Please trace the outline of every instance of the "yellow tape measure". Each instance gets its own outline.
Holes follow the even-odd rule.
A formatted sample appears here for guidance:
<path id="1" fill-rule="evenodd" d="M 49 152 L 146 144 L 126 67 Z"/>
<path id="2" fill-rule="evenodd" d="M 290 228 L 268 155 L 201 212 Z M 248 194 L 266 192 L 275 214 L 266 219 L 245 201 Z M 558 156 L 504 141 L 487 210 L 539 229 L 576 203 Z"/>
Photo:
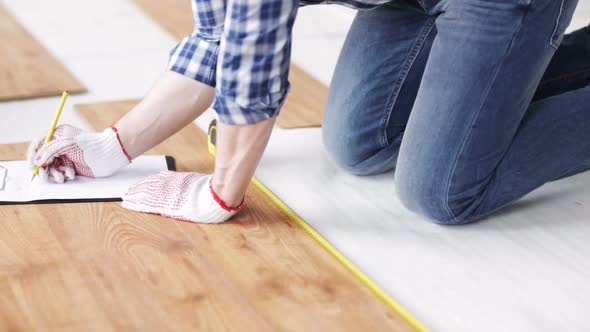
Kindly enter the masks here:
<path id="1" fill-rule="evenodd" d="M 316 231 L 255 177 L 253 177 L 252 183 L 259 189 L 278 207 L 295 223 L 299 226 L 342 265 L 348 270 L 362 283 L 367 287 L 380 299 L 388 306 L 397 313 L 411 326 L 417 331 L 421 332 L 430 331 L 408 311 L 390 296 L 372 280 L 342 254 L 320 234 Z M 216 129 L 217 120 L 213 120 L 210 124 L 208 130 L 208 150 L 211 155 L 215 157 L 217 136 Z"/>

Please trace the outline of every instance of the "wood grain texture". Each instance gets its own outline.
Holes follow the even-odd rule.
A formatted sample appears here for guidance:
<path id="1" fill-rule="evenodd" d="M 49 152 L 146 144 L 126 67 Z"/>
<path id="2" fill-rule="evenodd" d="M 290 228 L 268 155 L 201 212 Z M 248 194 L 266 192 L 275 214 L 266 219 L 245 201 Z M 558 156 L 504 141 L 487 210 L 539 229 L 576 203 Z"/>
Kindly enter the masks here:
<path id="1" fill-rule="evenodd" d="M 122 208 L 119 203 L 98 203 L 0 206 L 0 331 L 185 331 L 189 330 L 238 331 L 408 331 L 412 329 L 293 223 L 252 185 L 247 194 L 245 208 L 230 222 L 220 225 L 204 225 L 178 221 L 150 214 L 135 213 Z M 213 161 L 207 151 L 205 134 L 192 123 L 149 152 L 176 156 L 179 171 L 212 171 Z M 82 106 L 78 107 L 91 123 L 99 130 L 115 121 L 134 105 L 136 100 Z M 27 143 L 13 145 L 0 145 L 0 156 L 24 157 Z"/>
<path id="2" fill-rule="evenodd" d="M 150 17 L 155 21 L 166 31 L 179 40 L 189 35 L 193 30 L 193 20 L 191 4 L 192 0 L 173 0 L 164 2 L 156 0 L 134 0 L 137 5 Z"/>
<path id="3" fill-rule="evenodd" d="M 320 127 L 322 123 L 325 104 L 327 99 L 328 89 L 324 84 L 307 73 L 298 66 L 291 64 L 290 68 L 289 79 L 291 85 L 291 89 L 289 94 L 276 121 L 278 126 L 285 129 L 309 127 Z"/>
<path id="4" fill-rule="evenodd" d="M 328 88 L 322 83 L 307 73 L 295 64 L 290 64 L 290 70 L 289 79 L 291 86 L 290 92 L 275 123 L 282 128 L 320 127 L 322 123 L 324 108 L 328 92 Z M 189 0 L 176 0 L 163 2 L 155 0 L 135 0 L 136 4 L 165 30 L 179 40 L 189 35 L 193 29 L 193 22 L 191 5 Z"/>
<path id="5" fill-rule="evenodd" d="M 128 213 L 130 218 L 136 219 L 143 223 L 158 219 L 157 227 L 176 227 L 179 233 L 185 235 L 184 240 L 171 246 L 193 251 L 194 260 L 185 262 L 188 270 L 184 277 L 190 280 L 192 273 L 211 276 L 209 280 L 221 283 L 224 287 L 213 287 L 202 280 L 200 291 L 192 295 L 196 298 L 209 297 L 224 299 L 232 303 L 231 309 L 245 314 L 256 330 L 359 330 L 412 330 L 404 321 L 387 307 L 298 227 L 254 186 L 250 186 L 246 199 L 246 207 L 231 222 L 221 225 L 198 225 L 144 214 Z M 195 124 L 191 124 L 147 153 L 170 154 L 176 158 L 178 171 L 210 172 L 213 168 L 213 159 L 207 153 L 206 136 Z M 77 106 L 83 115 L 98 129 L 114 122 L 138 101 L 119 102 Z M 203 313 L 202 319 L 209 322 L 212 313 Z M 213 321 L 211 326 L 219 327 L 220 322 Z M 169 282 L 173 283 L 175 279 L 171 274 Z M 237 321 L 229 315 L 225 319 Z M 166 234 L 171 231 L 161 231 Z"/>
<path id="6" fill-rule="evenodd" d="M 30 142 L 21 142 L 23 143 L 4 144 L 0 144 L 0 160 L 21 160 L 26 159 L 26 152 Z"/>
<path id="7" fill-rule="evenodd" d="M 7 10 L 0 4 L 0 44 L 0 101 L 8 100 L 61 95 L 65 89 L 72 93 L 85 92 L 86 88 L 56 59 L 27 32 Z"/>

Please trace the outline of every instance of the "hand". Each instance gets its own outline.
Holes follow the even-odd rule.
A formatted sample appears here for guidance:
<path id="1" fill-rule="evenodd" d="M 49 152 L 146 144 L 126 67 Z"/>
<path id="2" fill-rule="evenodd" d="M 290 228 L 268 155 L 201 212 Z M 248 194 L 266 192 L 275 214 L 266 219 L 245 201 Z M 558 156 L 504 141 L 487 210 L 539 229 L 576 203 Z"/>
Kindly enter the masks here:
<path id="1" fill-rule="evenodd" d="M 62 183 L 68 180 L 72 180 L 78 175 L 89 177 L 106 177 L 132 162 L 121 144 L 115 127 L 107 128 L 101 133 L 87 132 L 69 125 L 60 125 L 55 130 L 52 141 L 46 143 L 42 140 L 33 141 L 29 147 L 28 158 L 31 168 L 38 165 L 40 178 L 58 183 Z"/>
<path id="2" fill-rule="evenodd" d="M 136 211 L 157 214 L 167 217 L 187 221 L 203 223 L 220 223 L 226 221 L 240 210 L 244 204 L 244 200 L 236 207 L 228 207 L 214 191 L 211 184 L 212 176 L 208 174 L 183 172 L 162 171 L 158 174 L 149 176 L 130 187 L 128 191 L 123 197 L 122 207 Z"/>

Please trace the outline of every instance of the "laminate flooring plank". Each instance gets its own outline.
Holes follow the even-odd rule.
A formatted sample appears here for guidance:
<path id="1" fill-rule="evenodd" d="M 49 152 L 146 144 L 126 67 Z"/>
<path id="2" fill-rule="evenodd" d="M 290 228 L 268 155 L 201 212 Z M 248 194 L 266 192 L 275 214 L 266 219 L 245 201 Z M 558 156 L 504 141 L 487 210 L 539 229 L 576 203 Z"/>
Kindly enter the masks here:
<path id="1" fill-rule="evenodd" d="M 72 93 L 85 92 L 86 88 L 28 32 L 21 26 L 18 22 L 0 3 L 0 38 L 3 42 L 0 45 L 0 101 L 9 100 L 61 95 L 62 91 L 67 90 Z"/>
<path id="2" fill-rule="evenodd" d="M 321 127 L 323 119 L 324 109 L 328 93 L 328 88 L 318 80 L 310 75 L 298 66 L 293 63 L 290 67 L 289 79 L 291 86 L 291 90 L 276 121 L 277 125 L 282 128 L 287 129 L 309 127 Z"/>
<path id="3" fill-rule="evenodd" d="M 256 315 L 247 301 L 238 294 L 231 291 L 231 286 L 224 282 L 218 270 L 207 261 L 207 257 L 200 255 L 177 226 L 156 215 L 131 213 L 117 203 L 83 204 L 77 209 L 63 210 L 63 219 L 80 221 L 65 228 L 63 222 L 52 225 L 54 232 L 60 234 L 65 247 L 73 254 L 75 261 L 97 301 L 106 313 L 117 330 L 185 331 L 190 330 L 239 330 L 266 331 L 266 323 Z"/>
<path id="4" fill-rule="evenodd" d="M 5 144 L 0 144 L 0 160 L 22 160 L 26 158 L 26 153 L 29 143 L 30 142 L 21 142 L 23 143 Z"/>
<path id="5" fill-rule="evenodd" d="M 327 98 L 328 88 L 322 83 L 310 75 L 295 64 L 291 64 L 290 68 L 289 79 L 291 86 L 290 92 L 278 116 L 276 123 L 279 127 L 287 129 L 309 127 L 320 127 L 322 123 L 324 106 Z M 156 0 L 135 0 L 136 4 L 150 17 L 160 25 L 166 31 L 179 40 L 189 35 L 193 30 L 193 21 L 191 5 L 191 1 L 187 0 L 160 1 Z"/>
<path id="6" fill-rule="evenodd" d="M 116 203 L 109 203 L 101 213 L 84 213 L 80 215 L 117 214 L 107 220 L 124 220 L 140 229 L 145 229 L 142 235 L 136 235 L 137 241 L 148 236 L 157 236 L 168 240 L 150 241 L 146 243 L 157 243 L 183 257 L 181 264 L 165 269 L 159 267 L 161 263 L 153 253 L 153 264 L 144 263 L 139 266 L 152 266 L 151 273 L 144 272 L 136 276 L 159 281 L 152 281 L 154 285 L 164 285 L 178 281 L 179 287 L 199 284 L 190 297 L 195 300 L 230 296 L 228 303 L 207 305 L 210 311 L 203 314 L 202 320 L 215 312 L 236 311 L 224 316 L 223 323 L 238 322 L 237 313 L 242 312 L 249 318 L 254 316 L 259 325 L 259 329 L 304 331 L 412 331 L 411 327 L 396 313 L 380 301 L 377 297 L 294 223 L 260 191 L 251 185 L 247 193 L 245 208 L 230 221 L 221 225 L 206 225 L 177 221 L 153 215 L 123 211 Z M 208 154 L 206 135 L 195 124 L 191 124 L 147 153 L 174 155 L 179 171 L 212 172 L 213 160 Z M 136 104 L 135 100 L 75 106 L 98 131 L 112 124 Z M 126 259 L 150 259 L 150 254 L 137 252 Z M 156 294 L 165 290 L 154 286 Z M 123 253 L 119 253 L 120 259 L 125 259 Z"/>
<path id="7" fill-rule="evenodd" d="M 35 330 L 95 330 L 99 331 L 120 330 L 147 331 L 226 330 L 269 331 L 268 324 L 255 311 L 252 305 L 226 281 L 218 269 L 209 262 L 207 256 L 197 252 L 180 227 L 175 223 L 155 215 L 133 213 L 120 207 L 119 203 L 86 203 L 82 204 L 65 204 L 0 206 L 0 291 L 6 292 L 0 295 L 0 305 L 16 303 L 18 308 L 0 308 L 0 312 L 18 311 L 7 321 L 0 321 L 0 330 L 28 324 Z M 5 150 L 7 145 L 1 145 L 0 151 Z"/>
<path id="8" fill-rule="evenodd" d="M 72 261 L 47 223 L 52 218 L 48 212 L 52 212 L 36 206 L 16 205 L 18 206 L 0 206 L 0 299 L 0 310 L 3 314 L 0 323 L 0 331 L 23 330 L 68 330 L 111 331 L 110 325 L 95 301 L 88 288 L 84 286 L 83 278 L 74 266 Z"/>
<path id="9" fill-rule="evenodd" d="M 155 21 L 166 31 L 177 39 L 179 40 L 189 35 L 193 30 L 193 18 L 191 4 L 193 0 L 172 0 L 164 2 L 156 0 L 135 0 L 135 3 L 150 17 Z"/>

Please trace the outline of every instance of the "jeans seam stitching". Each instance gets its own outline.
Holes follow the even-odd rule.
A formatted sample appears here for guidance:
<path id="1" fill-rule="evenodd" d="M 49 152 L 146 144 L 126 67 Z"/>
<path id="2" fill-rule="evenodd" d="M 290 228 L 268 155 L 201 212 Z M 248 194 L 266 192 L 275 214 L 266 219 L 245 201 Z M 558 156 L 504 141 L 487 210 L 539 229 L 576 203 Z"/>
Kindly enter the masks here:
<path id="1" fill-rule="evenodd" d="M 380 127 L 381 137 L 381 143 L 384 147 L 390 144 L 389 140 L 387 137 L 387 125 L 389 122 L 391 114 L 399 96 L 401 88 L 405 82 L 406 78 L 421 50 L 427 37 L 430 33 L 434 25 L 435 19 L 431 17 L 419 36 L 412 48 L 412 51 L 406 60 L 400 77 L 396 82 L 392 90 L 392 94 L 389 96 L 390 101 L 386 107 L 386 112 L 384 117 L 382 118 Z"/>
<path id="2" fill-rule="evenodd" d="M 471 132 L 473 128 L 474 123 L 478 117 L 488 97 L 489 92 L 492 86 L 495 81 L 500 70 L 512 48 L 517 34 L 521 32 L 522 27 L 522 23 L 526 17 L 528 10 L 522 17 L 520 25 L 518 29 L 513 35 L 502 59 L 495 71 L 491 80 L 486 89 L 486 91 L 476 112 L 471 121 L 470 127 L 467 132 L 463 138 L 461 145 L 453 163 L 452 169 L 447 178 L 446 185 L 446 190 L 444 202 L 447 211 L 451 217 L 453 224 L 458 222 L 457 218 L 451 209 L 449 205 L 449 201 L 450 183 L 456 169 L 459 157 L 464 147 L 468 137 Z"/>
<path id="3" fill-rule="evenodd" d="M 558 44 L 557 40 L 554 41 L 556 35 L 558 31 L 559 25 L 561 18 L 565 1 L 566 0 L 560 0 L 560 7 L 558 15 L 555 21 L 555 26 L 552 34 L 550 40 L 550 44 L 553 48 L 557 49 L 558 47 L 557 43 Z M 556 38 L 559 39 L 561 38 Z"/>

